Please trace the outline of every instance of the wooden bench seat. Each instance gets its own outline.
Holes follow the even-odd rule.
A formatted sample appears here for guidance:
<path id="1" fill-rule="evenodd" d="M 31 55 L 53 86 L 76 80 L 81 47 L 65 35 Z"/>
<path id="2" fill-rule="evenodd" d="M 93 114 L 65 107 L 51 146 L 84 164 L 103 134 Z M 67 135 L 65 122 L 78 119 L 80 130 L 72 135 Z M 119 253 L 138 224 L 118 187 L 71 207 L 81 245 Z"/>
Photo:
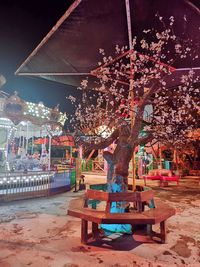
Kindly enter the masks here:
<path id="1" fill-rule="evenodd" d="M 159 237 L 161 242 L 165 244 L 166 238 L 166 225 L 165 223 L 168 218 L 175 214 L 175 209 L 164 203 L 160 201 L 156 201 L 156 207 L 153 209 L 146 209 L 144 204 L 151 200 L 153 196 L 153 192 L 152 190 L 141 192 L 114 193 L 110 193 L 93 190 L 87 190 L 84 198 L 80 199 L 76 199 L 71 201 L 68 209 L 68 215 L 76 217 L 81 219 L 81 243 L 87 243 L 89 237 L 98 238 L 99 234 L 99 224 L 131 224 L 133 228 L 135 224 L 136 225 L 150 225 L 150 230 L 149 235 L 152 237 Z M 110 213 L 111 202 L 119 202 L 121 201 L 132 202 L 135 208 L 133 212 L 117 213 Z M 105 210 L 92 209 L 88 207 L 88 200 L 92 199 L 106 201 L 106 205 Z M 160 223 L 160 233 L 156 233 L 152 231 L 152 225 Z M 88 235 L 88 222 L 92 222 L 92 233 Z"/>
<path id="2" fill-rule="evenodd" d="M 160 186 L 162 187 L 164 186 L 168 186 L 168 182 L 176 182 L 178 186 L 179 184 L 179 182 L 180 176 L 173 175 L 171 171 L 172 170 L 160 169 L 154 169 L 149 171 L 148 175 L 143 175 L 144 182 L 145 186 L 147 184 L 147 180 L 158 180 L 160 182 Z"/>

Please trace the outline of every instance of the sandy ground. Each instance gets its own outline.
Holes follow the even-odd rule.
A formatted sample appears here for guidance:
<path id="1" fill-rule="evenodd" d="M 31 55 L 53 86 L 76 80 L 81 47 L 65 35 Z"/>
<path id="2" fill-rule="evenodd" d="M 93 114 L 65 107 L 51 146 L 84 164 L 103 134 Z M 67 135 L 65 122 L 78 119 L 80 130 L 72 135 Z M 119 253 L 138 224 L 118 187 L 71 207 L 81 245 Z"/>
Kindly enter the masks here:
<path id="1" fill-rule="evenodd" d="M 141 234 L 127 235 L 116 238 L 115 234 L 101 246 L 97 243 L 90 244 L 85 246 L 80 243 L 80 220 L 66 215 L 67 208 L 70 200 L 81 196 L 83 192 L 74 193 L 70 192 L 47 198 L 43 198 L 2 204 L 0 207 L 0 267 L 22 267 L 26 266 L 35 267 L 92 267 L 96 266 L 107 267 L 133 267 L 146 266 L 150 267 L 173 266 L 200 266 L 200 186 L 197 177 L 188 177 L 187 179 L 183 179 L 179 187 L 172 185 L 161 189 L 154 183 L 148 183 L 155 191 L 155 195 L 176 208 L 176 215 L 172 217 L 168 220 L 168 242 L 165 244 L 160 244 L 153 242 Z M 104 176 L 96 174 L 86 174 L 86 184 L 97 183 L 102 183 L 106 180 Z"/>

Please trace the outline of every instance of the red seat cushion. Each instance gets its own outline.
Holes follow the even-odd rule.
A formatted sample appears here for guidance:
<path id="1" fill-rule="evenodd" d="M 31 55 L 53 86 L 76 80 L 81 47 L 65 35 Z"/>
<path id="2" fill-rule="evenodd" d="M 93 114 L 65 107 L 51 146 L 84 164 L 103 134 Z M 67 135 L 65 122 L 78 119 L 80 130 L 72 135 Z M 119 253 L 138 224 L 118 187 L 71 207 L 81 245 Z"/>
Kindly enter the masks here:
<path id="1" fill-rule="evenodd" d="M 166 181 L 175 181 L 179 180 L 179 176 L 162 176 L 161 180 Z"/>

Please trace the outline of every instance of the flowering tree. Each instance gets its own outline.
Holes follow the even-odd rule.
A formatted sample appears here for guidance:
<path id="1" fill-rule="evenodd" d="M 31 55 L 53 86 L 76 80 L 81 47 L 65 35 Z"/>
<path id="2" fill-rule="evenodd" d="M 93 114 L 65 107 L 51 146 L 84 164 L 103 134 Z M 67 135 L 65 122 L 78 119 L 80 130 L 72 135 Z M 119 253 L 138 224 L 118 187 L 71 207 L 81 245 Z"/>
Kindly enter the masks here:
<path id="1" fill-rule="evenodd" d="M 102 56 L 102 61 L 98 63 L 99 67 L 91 72 L 91 75 L 96 78 L 96 83 L 89 87 L 90 79 L 82 81 L 80 89 L 82 90 L 82 103 L 77 103 L 76 108 L 75 117 L 71 121 L 74 125 L 78 136 L 82 136 L 81 141 L 86 146 L 88 150 L 95 149 L 105 148 L 115 141 L 117 145 L 114 153 L 104 152 L 104 157 L 107 161 L 109 165 L 108 178 L 109 189 L 111 192 L 114 184 L 118 184 L 121 192 L 126 190 L 129 164 L 136 146 L 140 144 L 144 144 L 154 139 L 158 140 L 164 143 L 172 144 L 178 146 L 183 144 L 188 139 L 188 133 L 197 127 L 200 100 L 199 97 L 199 78 L 192 69 L 187 74 L 181 75 L 178 84 L 170 89 L 168 85 L 171 78 L 172 81 L 176 70 L 173 66 L 177 60 L 184 59 L 188 57 L 195 61 L 198 57 L 195 52 L 188 44 L 192 42 L 191 40 L 182 40 L 174 34 L 173 29 L 174 18 L 170 16 L 169 23 L 169 27 L 160 32 L 153 30 L 144 30 L 143 33 L 146 37 L 139 40 L 133 39 L 133 47 L 130 51 L 126 46 L 121 48 L 117 45 L 115 51 L 115 56 L 106 56 L 104 50 L 100 48 L 100 53 Z M 145 116 L 147 105 L 152 105 L 153 109 L 152 113 Z M 70 96 L 71 101 L 75 103 L 76 101 L 74 97 Z M 163 23 L 163 18 L 159 17 L 160 22 Z M 143 134 L 140 133 L 143 128 Z"/>

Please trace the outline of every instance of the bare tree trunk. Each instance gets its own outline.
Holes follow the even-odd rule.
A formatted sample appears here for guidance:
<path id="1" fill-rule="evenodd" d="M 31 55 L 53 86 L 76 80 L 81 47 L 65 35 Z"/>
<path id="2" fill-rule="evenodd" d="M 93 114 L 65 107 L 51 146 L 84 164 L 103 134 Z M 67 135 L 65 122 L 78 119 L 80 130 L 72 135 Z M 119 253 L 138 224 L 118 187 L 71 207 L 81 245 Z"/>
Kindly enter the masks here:
<path id="1" fill-rule="evenodd" d="M 104 151 L 103 156 L 106 161 L 108 165 L 107 176 L 107 186 L 108 186 L 107 188 L 108 192 L 112 192 L 112 183 L 114 172 L 114 167 L 113 154 L 108 151 Z"/>
<path id="2" fill-rule="evenodd" d="M 132 157 L 133 151 L 133 149 L 128 145 L 126 145 L 122 146 L 121 144 L 120 149 L 115 150 L 115 154 L 113 154 L 107 151 L 105 151 L 103 155 L 108 164 L 107 178 L 108 190 L 110 192 L 124 192 L 128 190 L 128 179 L 129 167 L 129 163 Z"/>

